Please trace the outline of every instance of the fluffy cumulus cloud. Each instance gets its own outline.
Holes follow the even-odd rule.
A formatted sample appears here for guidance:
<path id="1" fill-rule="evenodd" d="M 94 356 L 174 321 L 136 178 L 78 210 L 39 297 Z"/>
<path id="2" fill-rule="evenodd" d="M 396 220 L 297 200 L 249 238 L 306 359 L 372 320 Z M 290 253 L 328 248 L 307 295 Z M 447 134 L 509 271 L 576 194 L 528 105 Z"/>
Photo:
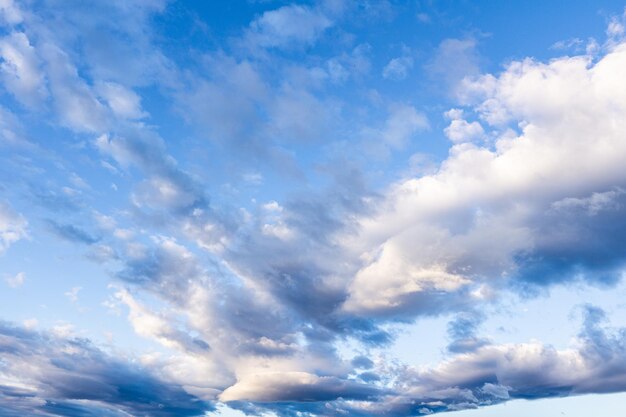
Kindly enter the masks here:
<path id="1" fill-rule="evenodd" d="M 486 307 L 497 303 L 503 292 L 529 296 L 564 282 L 609 287 L 620 281 L 625 262 L 626 118 L 626 50 L 621 19 L 612 20 L 602 54 L 555 58 L 547 63 L 531 59 L 513 60 L 498 74 L 479 74 L 475 39 L 446 39 L 436 48 L 434 57 L 417 66 L 410 48 L 369 74 L 372 44 L 355 39 L 341 19 L 353 14 L 355 28 L 370 25 L 373 19 L 393 19 L 392 4 L 332 1 L 306 5 L 292 4 L 251 14 L 246 25 L 216 49 L 181 52 L 154 32 L 154 23 L 182 17 L 162 1 L 121 2 L 69 10 L 56 2 L 42 2 L 41 10 L 26 10 L 9 1 L 0 1 L 0 15 L 8 29 L 0 40 L 0 80 L 4 89 L 3 136 L 18 130 L 12 119 L 24 118 L 25 144 L 10 158 L 2 157 L 0 192 L 12 203 L 0 203 L 0 256 L 8 257 L 12 245 L 36 232 L 39 240 L 65 241 L 114 282 L 103 305 L 154 349 L 138 357 L 115 347 L 106 350 L 71 334 L 70 326 L 56 323 L 56 331 L 33 331 L 46 320 L 29 319 L 25 327 L 0 323 L 0 415 L 201 416 L 223 402 L 250 415 L 305 416 L 407 416 L 480 407 L 515 399 L 626 391 L 625 330 L 608 328 L 602 309 L 586 305 L 581 329 L 568 347 L 557 348 L 545 342 L 499 343 L 481 333 Z M 444 361 L 430 366 L 413 366 L 376 353 L 391 346 L 401 325 L 433 316 L 450 317 Z M 375 88 L 362 88 L 370 76 L 387 85 L 397 86 L 415 70 L 444 81 L 454 97 L 454 108 L 420 106 L 406 99 L 387 99 Z M 389 175 L 387 162 L 414 152 L 427 134 L 451 147 L 435 168 L 421 175 Z M 4 277 L 13 294 L 27 290 L 39 279 L 26 262 Z M 94 299 L 92 281 L 85 280 L 62 288 L 74 307 Z M 189 37 L 214 38 L 195 17 Z M 57 135 L 62 151 L 39 139 L 43 129 Z M 334 37 L 328 50 L 319 47 L 331 30 Z M 359 148 L 373 143 L 382 156 Z M 294 192 L 277 192 L 286 183 Z"/>
<path id="2" fill-rule="evenodd" d="M 619 278 L 625 255 L 616 249 L 621 245 L 624 176 L 619 168 L 626 149 L 623 144 L 624 119 L 620 116 L 626 107 L 623 83 L 617 81 L 619 70 L 626 62 L 626 48 L 620 44 L 596 62 L 585 56 L 558 59 L 546 64 L 529 60 L 513 63 L 499 76 L 488 75 L 466 81 L 461 95 L 473 113 L 491 128 L 486 144 L 465 142 L 454 145 L 436 174 L 399 182 L 390 191 L 378 214 L 360 219 L 361 232 L 350 245 L 369 257 L 351 284 L 352 290 L 345 306 L 348 310 L 374 314 L 410 314 L 423 306 L 423 298 L 448 297 L 453 304 L 465 291 L 480 299 L 480 286 L 497 287 L 513 285 L 529 289 L 562 281 L 585 280 L 592 282 L 613 282 Z M 473 129 L 449 129 L 448 136 L 467 138 Z M 448 112 L 453 122 L 459 120 L 460 111 Z"/>

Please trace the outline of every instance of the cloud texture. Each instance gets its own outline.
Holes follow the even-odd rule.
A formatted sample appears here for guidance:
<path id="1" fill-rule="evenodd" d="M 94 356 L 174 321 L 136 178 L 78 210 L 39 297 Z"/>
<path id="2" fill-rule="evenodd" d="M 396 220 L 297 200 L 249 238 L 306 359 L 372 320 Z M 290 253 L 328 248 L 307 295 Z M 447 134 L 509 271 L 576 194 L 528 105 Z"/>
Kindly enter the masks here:
<path id="1" fill-rule="evenodd" d="M 279 416 L 407 416 L 482 407 L 511 400 L 626 391 L 626 330 L 608 326 L 603 309 L 586 304 L 580 330 L 566 349 L 542 342 L 498 343 L 480 331 L 488 310 L 505 295 L 531 297 L 563 284 L 612 288 L 623 278 L 626 228 L 626 81 L 626 47 L 618 18 L 610 23 L 607 42 L 585 55 L 557 57 L 547 62 L 531 59 L 512 60 L 499 72 L 481 75 L 475 39 L 444 39 L 421 65 L 409 47 L 371 72 L 370 43 L 358 43 L 345 28 L 393 18 L 392 5 L 330 1 L 307 5 L 291 4 L 253 14 L 230 38 L 184 56 L 157 33 L 158 19 L 179 18 L 175 4 L 147 1 L 69 8 L 55 2 L 42 2 L 41 7 L 0 1 L 5 30 L 0 40 L 0 77 L 3 87 L 2 149 L 11 149 L 0 174 L 13 179 L 0 206 L 0 256 L 5 257 L 37 229 L 37 240 L 68 244 L 112 283 L 101 306 L 123 317 L 125 325 L 150 344 L 144 355 L 99 347 L 87 339 L 52 330 L 38 331 L 6 322 L 0 324 L 0 409 L 1 416 L 202 416 L 223 402 L 252 416 L 272 412 Z M 442 363 L 418 367 L 375 353 L 392 347 L 400 327 L 432 316 L 448 318 L 448 343 Z M 390 100 L 363 86 L 370 74 L 396 84 L 419 69 L 445 87 L 454 102 L 435 116 L 425 107 L 403 100 Z M 385 177 L 387 161 L 403 160 L 421 138 L 435 131 L 449 149 L 431 169 Z M 88 296 L 90 281 L 64 286 L 71 303 Z M 18 269 L 5 279 L 15 291 L 35 274 Z M 62 135 L 63 151 L 47 145 L 40 131 Z M 190 13 L 194 25 L 187 37 L 210 31 Z M 324 52 L 318 50 L 330 32 L 339 42 Z M 352 97 L 356 85 L 363 94 Z"/>

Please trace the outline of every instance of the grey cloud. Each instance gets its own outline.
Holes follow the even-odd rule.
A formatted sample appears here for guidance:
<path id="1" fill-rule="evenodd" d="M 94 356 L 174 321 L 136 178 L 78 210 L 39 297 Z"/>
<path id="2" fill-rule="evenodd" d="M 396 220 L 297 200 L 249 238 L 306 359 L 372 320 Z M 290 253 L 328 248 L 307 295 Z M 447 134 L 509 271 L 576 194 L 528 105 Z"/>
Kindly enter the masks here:
<path id="1" fill-rule="evenodd" d="M 623 220 L 626 207 L 626 194 L 609 190 L 603 193 L 595 193 L 585 198 L 571 198 L 560 201 L 547 211 L 545 217 L 539 218 L 535 227 L 542 231 L 537 237 L 532 250 L 518 253 L 516 259 L 519 269 L 515 284 L 530 293 L 537 292 L 537 287 L 576 280 L 581 280 L 603 286 L 613 285 L 620 280 L 623 267 L 626 263 L 626 253 L 622 249 L 626 232 L 626 224 Z M 597 196 L 607 197 L 601 199 Z"/>
<path id="2" fill-rule="evenodd" d="M 173 241 L 163 241 L 158 246 L 149 249 L 138 255 L 129 257 L 124 266 L 115 276 L 120 279 L 160 293 L 176 304 L 180 303 L 189 298 L 189 283 L 195 281 L 203 282 L 205 271 L 197 264 L 188 250 Z"/>
<path id="3" fill-rule="evenodd" d="M 471 352 L 490 343 L 488 339 L 477 336 L 477 332 L 481 323 L 484 319 L 483 314 L 474 310 L 473 312 L 467 312 L 459 313 L 456 318 L 448 323 L 448 334 L 451 340 L 447 350 L 454 353 L 464 353 Z"/>
<path id="4" fill-rule="evenodd" d="M 177 232 L 183 231 L 190 238 L 206 249 L 214 249 L 222 245 L 227 232 L 236 229 L 236 214 L 226 214 L 222 211 L 218 213 L 210 204 L 210 200 L 201 183 L 179 167 L 175 159 L 167 154 L 163 140 L 151 130 L 132 127 L 123 132 L 123 136 L 110 137 L 103 135 L 97 139 L 95 145 L 103 153 L 112 157 L 119 164 L 125 167 L 138 166 L 147 178 L 138 184 L 132 197 L 140 219 L 160 225 L 167 224 Z"/>
<path id="5" fill-rule="evenodd" d="M 158 208 L 163 208 L 174 213 L 188 213 L 196 208 L 207 208 L 209 201 L 201 185 L 195 181 L 191 176 L 179 168 L 175 160 L 167 154 L 162 140 L 150 131 L 133 129 L 128 132 L 129 138 L 99 139 L 97 143 L 100 150 L 110 154 L 120 163 L 125 164 L 131 163 L 140 167 L 149 179 L 139 185 L 137 192 L 139 196 L 145 196 L 149 205 Z"/>
<path id="6" fill-rule="evenodd" d="M 104 254 L 115 254 L 122 267 L 114 276 L 136 289 L 149 291 L 175 308 L 180 322 L 165 314 L 153 314 L 126 300 L 139 332 L 162 341 L 193 364 L 217 363 L 232 381 L 209 387 L 252 415 L 268 409 L 286 417 L 300 413 L 400 416 L 482 406 L 510 399 L 623 389 L 623 336 L 606 333 L 598 324 L 602 314 L 590 308 L 582 339 L 585 347 L 573 357 L 585 366 L 568 370 L 568 354 L 545 345 L 493 345 L 477 334 L 480 318 L 470 312 L 485 300 L 479 286 L 544 286 L 579 278 L 603 284 L 614 283 L 622 261 L 622 197 L 614 192 L 608 200 L 593 195 L 623 180 L 606 174 L 583 187 L 569 187 L 566 177 L 559 192 L 542 189 L 546 178 L 559 177 L 554 171 L 534 173 L 541 180 L 519 185 L 530 161 L 519 161 L 519 171 L 481 170 L 490 166 L 511 166 L 505 147 L 529 142 L 528 136 L 501 142 L 497 151 L 466 145 L 454 148 L 437 175 L 400 182 L 388 198 L 373 195 L 359 171 L 335 160 L 336 170 L 329 169 L 334 184 L 322 193 L 306 191 L 286 201 L 280 215 L 227 216 L 215 209 L 202 183 L 178 165 L 154 130 L 139 123 L 119 127 L 115 133 L 97 140 L 99 149 L 123 167 L 136 166 L 144 177 L 135 184 L 132 200 L 138 220 L 176 236 L 178 240 L 155 237 L 141 250 L 124 242 Z M 259 159 L 288 160 L 289 151 L 280 146 L 292 138 L 313 138 L 323 130 L 301 115 L 314 108 L 320 114 L 328 103 L 306 90 L 278 89 L 275 95 L 254 63 L 222 56 L 207 79 L 192 77 L 190 84 L 198 88 L 180 96 L 219 141 L 242 147 Z M 205 409 L 178 387 L 161 388 L 155 379 L 144 379 L 80 341 L 71 346 L 86 354 L 78 358 L 54 351 L 58 340 L 50 337 L 45 356 L 54 358 L 54 378 L 36 382 L 50 393 L 41 404 L 39 395 L 4 387 L 3 396 L 35 401 L 31 407 L 43 413 L 69 415 L 117 413 L 116 407 L 138 415 L 193 415 Z M 381 324 L 462 311 L 449 326 L 450 352 L 463 354 L 428 372 L 399 367 L 380 368 L 362 358 L 352 363 L 342 360 L 334 343 L 357 340 L 367 347 L 388 345 L 393 338 Z M 53 84 L 64 82 L 64 88 L 50 88 L 57 100 L 81 109 L 67 123 L 77 129 L 99 130 L 110 116 L 87 82 L 83 82 L 65 54 L 51 46 L 48 51 Z M 301 14 L 319 12 L 306 6 L 288 6 L 260 16 L 250 31 L 267 48 L 313 43 L 331 23 L 313 18 L 312 27 L 295 27 Z M 430 69 L 452 82 L 475 70 L 475 45 L 470 41 L 445 41 Z M 381 138 L 398 147 L 427 122 L 411 107 L 391 120 Z M 56 234 L 77 242 L 94 243 L 98 239 L 76 225 L 52 222 Z M 93 73 L 120 83 L 141 84 L 142 72 L 131 71 L 128 77 L 105 65 L 91 68 Z M 274 365 L 299 370 L 260 376 L 235 375 L 233 363 L 272 369 Z M 6 347 L 6 355 L 40 358 L 23 346 L 25 337 Z M 436 67 L 453 56 L 464 62 L 463 74 Z M 117 45 L 92 60 L 96 63 L 110 55 L 128 56 L 134 50 Z M 385 265 L 362 280 L 352 278 L 381 260 Z M 141 326 L 141 314 L 161 320 L 164 326 Z M 396 377 L 400 381 L 393 391 L 379 388 Z M 396 207 L 425 196 L 424 201 L 395 212 Z M 113 409 L 94 411 L 91 402 L 107 403 Z M 319 124 L 331 124 L 333 112 L 318 119 Z M 556 122 L 556 138 L 569 137 Z M 135 379 L 153 392 L 147 393 L 131 382 Z M 558 156 L 570 148 L 557 142 Z M 623 160 L 613 142 L 605 145 Z M 533 156 L 551 154 L 540 148 Z M 622 126 L 612 119 L 605 126 Z M 292 110 L 290 121 L 280 118 Z M 199 373 L 202 382 L 212 376 Z M 157 407 L 164 398 L 171 404 Z M 377 208 L 388 217 L 377 217 Z M 369 225 L 375 230 L 360 234 Z"/>
<path id="7" fill-rule="evenodd" d="M 63 212 L 77 212 L 84 206 L 84 202 L 76 195 L 70 195 L 50 188 L 46 188 L 36 185 L 30 185 L 30 195 L 34 202 L 50 211 Z"/>
<path id="8" fill-rule="evenodd" d="M 626 387 L 625 328 L 609 330 L 602 327 L 604 312 L 597 307 L 585 306 L 584 311 L 584 326 L 578 338 L 581 344 L 578 349 L 560 350 L 537 342 L 512 345 L 485 345 L 465 354 L 457 356 L 428 371 L 411 370 L 403 376 L 403 383 L 410 387 L 403 395 L 433 412 L 488 405 L 516 398 L 533 399 L 592 393 L 622 392 Z M 429 407 L 427 402 L 441 401 L 436 407 Z"/>
<path id="9" fill-rule="evenodd" d="M 173 92 L 184 118 L 197 127 L 198 135 L 227 148 L 233 163 L 265 167 L 298 179 L 303 176 L 290 149 L 295 145 L 325 143 L 335 138 L 342 115 L 342 103 L 331 96 L 311 88 L 287 70 L 274 68 L 262 60 L 243 59 L 220 53 L 206 56 L 206 69 L 202 74 L 187 76 L 185 85 Z M 300 70 L 307 73 L 307 67 Z"/>
<path id="10" fill-rule="evenodd" d="M 90 233 L 75 225 L 69 224 L 60 224 L 55 221 L 51 220 L 47 220 L 47 224 L 50 230 L 57 236 L 68 241 L 90 245 L 97 242 L 101 239 L 90 234 Z"/>
<path id="11" fill-rule="evenodd" d="M 144 253 L 138 256 L 123 257 L 124 267 L 116 273 L 116 277 L 141 289 L 150 291 L 188 314 L 195 330 L 204 336 L 210 346 L 224 346 L 230 354 L 291 355 L 297 350 L 294 335 L 301 324 L 284 312 L 282 305 L 274 307 L 258 301 L 253 291 L 243 285 L 239 277 L 220 268 L 218 264 L 209 258 L 199 259 L 185 247 L 173 241 L 166 240 L 154 247 L 146 249 Z M 197 350 L 197 345 L 191 349 L 186 337 L 181 337 L 168 330 L 162 335 L 167 339 L 173 340 L 192 351 Z M 193 297 L 201 295 L 206 298 L 199 300 Z"/>
<path id="12" fill-rule="evenodd" d="M 1 415 L 18 415 L 25 412 L 31 415 L 56 416 L 117 416 L 130 414 L 138 416 L 199 416 L 213 409 L 211 405 L 201 401 L 184 391 L 181 387 L 159 380 L 146 369 L 130 362 L 109 356 L 84 339 L 65 339 L 46 333 L 38 333 L 2 323 L 0 327 L 0 356 L 3 360 L 3 372 L 6 378 L 25 387 L 20 391 L 4 386 L 0 386 L 0 400 L 3 411 Z"/>
<path id="13" fill-rule="evenodd" d="M 364 356 L 358 356 L 354 358 L 353 357 L 352 364 L 357 369 L 361 368 L 362 369 L 371 369 L 374 365 L 374 363 L 368 358 Z"/>
<path id="14" fill-rule="evenodd" d="M 29 108 L 48 112 L 52 110 L 61 124 L 73 131 L 81 133 L 103 132 L 114 127 L 117 122 L 131 116 L 146 116 L 139 108 L 132 109 L 120 107 L 120 101 L 106 93 L 106 102 L 99 97 L 93 85 L 106 79 L 108 85 L 116 85 L 116 97 L 125 100 L 134 96 L 131 88 L 159 82 L 163 85 L 173 85 L 172 65 L 153 44 L 151 31 L 147 22 L 156 13 L 163 11 L 167 2 L 111 2 L 87 6 L 54 2 L 37 2 L 37 13 L 25 12 L 20 14 L 19 31 L 15 31 L 0 40 L 1 74 L 6 89 L 15 95 L 16 99 Z M 123 69 L 116 63 L 123 59 L 125 64 Z"/>
<path id="15" fill-rule="evenodd" d="M 231 408 L 237 409 L 243 412 L 247 415 L 256 416 L 262 413 L 271 412 L 281 417 L 321 416 L 328 417 L 340 415 L 348 415 L 356 417 L 370 417 L 375 414 L 369 411 L 364 411 L 354 407 L 354 403 L 349 400 L 338 399 L 331 402 L 288 402 L 266 403 L 232 402 L 228 403 Z"/>

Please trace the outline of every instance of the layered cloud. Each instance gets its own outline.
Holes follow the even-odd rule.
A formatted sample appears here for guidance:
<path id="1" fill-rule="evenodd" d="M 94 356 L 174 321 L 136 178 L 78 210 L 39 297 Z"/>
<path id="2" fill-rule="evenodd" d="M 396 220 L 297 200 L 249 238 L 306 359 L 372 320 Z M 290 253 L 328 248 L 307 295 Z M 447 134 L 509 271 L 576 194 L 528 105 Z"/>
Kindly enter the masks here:
<path id="1" fill-rule="evenodd" d="M 3 360 L 0 370 L 0 400 L 2 404 L 2 415 L 81 416 L 85 415 L 114 416 L 134 415 L 141 416 L 199 416 L 212 407 L 187 393 L 180 387 L 163 381 L 138 364 L 112 357 L 95 347 L 88 340 L 77 338 L 67 338 L 46 333 L 39 333 L 4 323 L 0 325 L 0 350 Z"/>
<path id="2" fill-rule="evenodd" d="M 51 124 L 72 138 L 69 157 L 42 148 L 16 160 L 27 169 L 37 157 L 42 168 L 16 172 L 16 203 L 38 201 L 33 220 L 52 238 L 68 241 L 106 272 L 114 284 L 105 305 L 124 316 L 136 334 L 155 343 L 160 353 L 137 357 L 103 350 L 66 332 L 37 332 L 7 324 L 0 325 L 0 405 L 6 415 L 195 416 L 212 411 L 217 403 L 226 403 L 249 414 L 389 416 L 420 415 L 484 406 L 515 399 L 626 391 L 625 330 L 602 327 L 603 311 L 587 305 L 582 330 L 566 350 L 539 341 L 497 344 L 479 332 L 485 309 L 507 292 L 529 296 L 561 283 L 610 287 L 621 280 L 625 259 L 626 133 L 626 45 L 620 20 L 611 21 L 608 40 L 598 55 L 566 56 L 543 62 L 530 59 L 510 62 L 501 73 L 480 75 L 476 40 L 443 40 L 425 66 L 427 73 L 448 83 L 456 105 L 437 115 L 407 100 L 387 100 L 361 83 L 370 70 L 370 46 L 337 29 L 346 13 L 364 21 L 383 11 L 366 1 L 354 6 L 332 1 L 311 5 L 288 5 L 256 14 L 227 47 L 186 56 L 194 65 L 170 58 L 151 30 L 152 17 L 166 9 L 165 2 L 134 3 L 115 2 L 92 11 L 46 3 L 39 13 L 23 10 L 11 2 L 0 4 L 7 31 L 0 41 L 0 78 L 17 115 L 45 115 Z M 432 316 L 450 317 L 445 361 L 432 367 L 414 367 L 373 352 L 392 346 L 396 328 Z M 449 152 L 434 169 L 421 176 L 385 177 L 382 159 L 404 158 L 426 131 L 449 143 Z M 28 235 L 26 218 L 0 202 L 0 256 Z M 399 82 L 419 68 L 408 48 L 374 75 Z M 326 56 L 314 49 L 332 31 L 343 39 Z M 90 292 L 86 281 L 65 293 L 72 302 Z M 247 183 L 244 187 L 226 174 L 233 159 L 251 172 L 231 168 Z M 26 272 L 15 272 L 6 281 L 12 288 L 23 284 Z M 162 107 L 171 106 L 180 123 L 171 127 Z M 73 170 L 97 170 L 88 183 Z M 55 172 L 68 184 L 58 185 L 46 172 Z M 292 193 L 276 191 L 293 180 Z M 435 133 L 438 118 L 448 124 Z M 358 98 L 347 99 L 358 86 Z M 128 62 L 121 71 L 115 60 Z"/>

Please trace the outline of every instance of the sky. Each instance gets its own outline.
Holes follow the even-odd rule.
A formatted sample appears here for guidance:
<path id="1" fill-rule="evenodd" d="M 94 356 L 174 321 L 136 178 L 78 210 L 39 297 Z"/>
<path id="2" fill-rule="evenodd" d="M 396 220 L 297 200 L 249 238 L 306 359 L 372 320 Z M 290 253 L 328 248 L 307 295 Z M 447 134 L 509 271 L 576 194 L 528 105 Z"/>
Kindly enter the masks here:
<path id="1" fill-rule="evenodd" d="M 198 1 L 138 0 L 94 1 L 0 0 L 0 417 L 34 416 L 107 417 L 149 416 L 394 417 L 442 414 L 456 417 L 617 415 L 626 412 L 626 135 L 626 3 L 618 1 L 321 0 L 317 2 L 266 0 Z"/>

